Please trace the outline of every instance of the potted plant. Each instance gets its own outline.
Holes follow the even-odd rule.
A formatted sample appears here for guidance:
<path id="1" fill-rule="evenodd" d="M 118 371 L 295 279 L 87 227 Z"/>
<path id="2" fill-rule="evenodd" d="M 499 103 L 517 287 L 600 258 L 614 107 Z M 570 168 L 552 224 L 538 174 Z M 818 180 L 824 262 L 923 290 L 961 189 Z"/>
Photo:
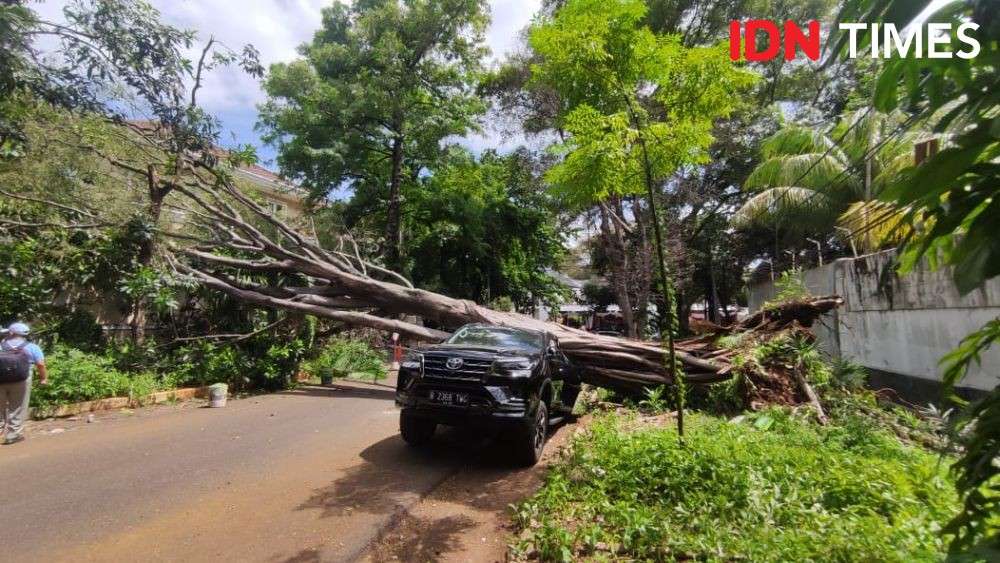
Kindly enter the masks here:
<path id="1" fill-rule="evenodd" d="M 332 373 L 328 371 L 326 372 L 320 372 L 320 381 L 322 385 L 331 385 L 334 377 Z"/>
<path id="2" fill-rule="evenodd" d="M 303 368 L 311 375 L 319 378 L 322 385 L 327 385 L 331 384 L 336 374 L 335 370 L 332 364 L 333 360 L 329 352 L 329 348 L 324 348 L 318 356 L 304 363 Z"/>
<path id="3" fill-rule="evenodd" d="M 386 376 L 384 363 L 379 353 L 364 342 L 338 339 L 333 341 L 315 358 L 307 363 L 307 371 L 313 375 L 320 378 L 321 384 L 326 385 L 331 384 L 334 378 L 344 378 L 354 374 L 364 374 L 371 377 L 373 382 Z"/>

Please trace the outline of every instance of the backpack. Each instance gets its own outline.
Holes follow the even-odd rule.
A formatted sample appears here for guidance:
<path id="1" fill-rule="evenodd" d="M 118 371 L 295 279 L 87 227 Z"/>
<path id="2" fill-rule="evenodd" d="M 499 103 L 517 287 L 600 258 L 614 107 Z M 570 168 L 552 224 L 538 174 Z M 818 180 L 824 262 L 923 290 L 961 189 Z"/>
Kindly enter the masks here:
<path id="1" fill-rule="evenodd" d="M 31 356 L 24 350 L 28 344 L 27 340 L 17 348 L 7 350 L 0 350 L 0 383 L 14 383 L 26 381 L 30 377 L 32 364 Z"/>

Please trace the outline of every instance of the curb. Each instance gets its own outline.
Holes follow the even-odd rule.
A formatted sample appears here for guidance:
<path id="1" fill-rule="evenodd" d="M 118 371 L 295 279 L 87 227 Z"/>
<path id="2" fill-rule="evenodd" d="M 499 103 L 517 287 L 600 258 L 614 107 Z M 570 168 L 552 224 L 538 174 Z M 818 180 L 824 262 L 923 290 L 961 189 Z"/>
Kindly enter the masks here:
<path id="1" fill-rule="evenodd" d="M 77 415 L 86 413 L 159 404 L 171 401 L 184 401 L 196 398 L 207 398 L 209 393 L 209 387 L 201 387 L 185 388 L 156 392 L 137 399 L 126 397 L 114 397 L 64 405 L 52 409 L 38 408 L 30 408 L 30 419 L 59 418 Z"/>

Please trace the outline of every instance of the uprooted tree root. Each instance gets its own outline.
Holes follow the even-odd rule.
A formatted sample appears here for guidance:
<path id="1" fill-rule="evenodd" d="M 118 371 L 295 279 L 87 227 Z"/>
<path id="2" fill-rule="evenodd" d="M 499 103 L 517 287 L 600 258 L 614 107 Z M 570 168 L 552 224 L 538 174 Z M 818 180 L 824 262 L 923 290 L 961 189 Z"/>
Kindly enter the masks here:
<path id="1" fill-rule="evenodd" d="M 786 353 L 764 358 L 757 357 L 755 350 L 770 343 L 795 342 L 808 346 L 815 342 L 815 334 L 809 329 L 819 317 L 840 305 L 843 301 L 835 295 L 783 303 L 764 310 L 731 327 L 717 327 L 708 334 L 683 341 L 678 344 L 690 353 L 718 362 L 726 362 L 730 367 L 729 374 L 733 377 L 734 390 L 740 400 L 742 407 L 757 410 L 769 405 L 783 405 L 787 406 L 808 405 L 814 410 L 820 423 L 826 423 L 827 418 L 818 396 L 809 381 L 807 367 L 791 348 Z M 722 347 L 719 343 L 720 337 L 729 337 L 734 345 Z"/>

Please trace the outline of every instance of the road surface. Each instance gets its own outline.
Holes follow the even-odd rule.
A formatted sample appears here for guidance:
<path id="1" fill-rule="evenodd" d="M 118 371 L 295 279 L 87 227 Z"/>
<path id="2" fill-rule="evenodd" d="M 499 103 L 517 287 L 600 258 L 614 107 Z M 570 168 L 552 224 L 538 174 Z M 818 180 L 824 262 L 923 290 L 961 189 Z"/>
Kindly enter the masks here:
<path id="1" fill-rule="evenodd" d="M 328 388 L 315 387 L 231 401 L 225 409 L 176 405 L 100 417 L 94 423 L 58 421 L 35 424 L 26 442 L 0 448 L 0 522 L 2 559 L 12 561 L 122 561 L 126 560 L 217 561 L 341 561 L 358 559 L 387 526 L 401 518 L 406 509 L 477 457 L 487 456 L 490 473 L 504 474 L 503 461 L 469 436 L 446 436 L 427 451 L 412 450 L 400 441 L 392 389 L 347 383 Z"/>

